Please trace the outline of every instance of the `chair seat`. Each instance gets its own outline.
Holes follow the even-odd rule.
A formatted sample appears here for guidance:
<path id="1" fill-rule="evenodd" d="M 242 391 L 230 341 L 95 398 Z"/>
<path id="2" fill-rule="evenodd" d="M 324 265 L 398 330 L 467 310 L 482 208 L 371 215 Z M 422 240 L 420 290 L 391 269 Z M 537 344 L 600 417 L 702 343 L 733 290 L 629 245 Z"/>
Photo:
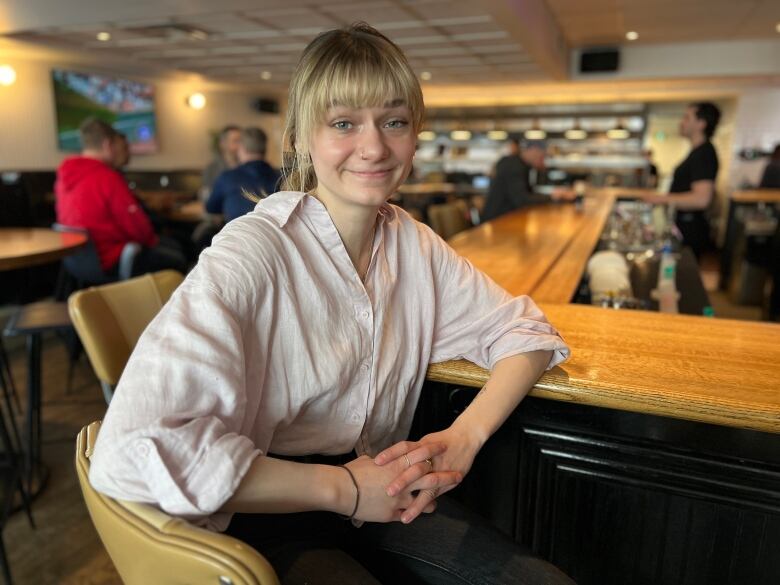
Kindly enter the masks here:
<path id="1" fill-rule="evenodd" d="M 70 328 L 72 324 L 66 302 L 51 302 L 45 301 L 23 305 L 10 319 L 3 333 L 7 336 L 23 335 Z"/>

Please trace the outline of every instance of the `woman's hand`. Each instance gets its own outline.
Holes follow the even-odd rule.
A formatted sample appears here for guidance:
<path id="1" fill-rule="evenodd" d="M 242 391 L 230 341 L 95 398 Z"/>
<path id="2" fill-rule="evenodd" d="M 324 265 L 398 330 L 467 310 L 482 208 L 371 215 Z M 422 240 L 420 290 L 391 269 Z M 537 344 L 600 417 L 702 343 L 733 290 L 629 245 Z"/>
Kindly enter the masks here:
<path id="1" fill-rule="evenodd" d="M 377 455 L 374 461 L 381 468 L 393 468 L 397 472 L 385 489 L 389 498 L 416 490 L 420 491 L 413 502 L 405 506 L 406 510 L 400 516 L 400 520 L 405 523 L 413 521 L 420 513 L 428 511 L 439 495 L 456 487 L 471 468 L 474 460 L 484 441 L 456 421 L 448 429 L 427 435 L 416 442 L 405 441 L 397 443 Z M 425 479 L 433 476 L 441 479 L 435 485 L 420 487 Z M 447 447 L 439 453 L 429 454 L 432 445 L 443 445 Z"/>
<path id="2" fill-rule="evenodd" d="M 389 493 L 387 486 L 408 468 L 404 457 L 379 467 L 372 458 L 364 455 L 346 464 L 349 470 L 353 473 L 359 489 L 359 501 L 355 515 L 356 520 L 376 522 L 400 521 L 403 513 L 416 501 L 412 492 L 430 490 L 443 490 L 450 489 L 459 483 L 462 477 L 458 472 L 446 471 L 433 474 L 426 474 L 430 467 L 424 460 L 442 455 L 447 448 L 444 443 L 431 441 L 417 451 L 415 457 L 421 457 L 425 471 L 403 489 Z M 343 482 L 341 512 L 346 515 L 351 514 L 355 504 L 355 489 L 345 472 L 341 470 L 344 475 Z M 429 513 L 435 509 L 435 502 L 430 501 L 420 506 L 414 517 L 423 512 Z"/>

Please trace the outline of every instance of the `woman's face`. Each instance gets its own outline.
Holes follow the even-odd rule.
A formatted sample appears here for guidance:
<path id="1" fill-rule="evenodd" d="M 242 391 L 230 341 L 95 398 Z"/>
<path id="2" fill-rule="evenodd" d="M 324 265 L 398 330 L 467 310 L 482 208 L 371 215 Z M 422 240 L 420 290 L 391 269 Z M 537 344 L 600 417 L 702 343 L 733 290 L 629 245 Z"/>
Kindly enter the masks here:
<path id="1" fill-rule="evenodd" d="M 315 129 L 311 139 L 310 152 L 315 173 L 318 181 L 317 194 L 326 204 L 331 201 L 343 204 L 377 207 L 382 204 L 394 193 L 410 172 L 416 144 L 416 136 L 411 124 L 410 110 L 404 105 L 394 101 L 382 107 L 351 108 L 342 106 L 334 106 L 328 110 L 324 122 Z"/>

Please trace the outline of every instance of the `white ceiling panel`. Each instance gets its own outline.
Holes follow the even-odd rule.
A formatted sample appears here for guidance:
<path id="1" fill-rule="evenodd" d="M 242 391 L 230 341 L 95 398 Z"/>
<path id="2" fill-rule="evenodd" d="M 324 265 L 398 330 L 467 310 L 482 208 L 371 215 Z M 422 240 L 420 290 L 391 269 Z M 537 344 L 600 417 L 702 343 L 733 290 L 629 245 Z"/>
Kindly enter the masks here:
<path id="1" fill-rule="evenodd" d="M 110 67 L 112 59 L 132 62 L 132 69 L 168 70 L 202 72 L 215 79 L 257 83 L 260 70 L 272 70 L 274 84 L 286 82 L 303 48 L 317 33 L 363 19 L 394 40 L 406 53 L 415 72 L 429 71 L 433 78 L 425 83 L 470 82 L 515 82 L 551 74 L 537 47 L 524 48 L 512 22 L 504 22 L 489 9 L 503 0 L 369 0 L 364 2 L 339 0 L 332 4 L 309 0 L 210 0 L 85 0 L 1 0 L 12 18 L 2 23 L 11 36 L 46 45 L 100 54 L 102 67 Z M 636 30 L 641 35 L 637 43 L 776 36 L 775 25 L 780 19 L 780 0 L 539 0 L 548 4 L 555 26 L 559 27 L 569 46 L 625 43 L 625 31 Z M 96 41 L 97 32 L 108 32 L 113 36 L 109 42 Z"/>

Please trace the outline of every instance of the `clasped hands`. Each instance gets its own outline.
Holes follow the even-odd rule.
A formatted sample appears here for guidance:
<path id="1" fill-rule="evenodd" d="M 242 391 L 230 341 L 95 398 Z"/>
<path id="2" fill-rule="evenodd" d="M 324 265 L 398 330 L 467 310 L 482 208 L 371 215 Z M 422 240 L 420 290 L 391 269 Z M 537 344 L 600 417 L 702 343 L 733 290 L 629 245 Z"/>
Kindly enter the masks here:
<path id="1" fill-rule="evenodd" d="M 465 433 L 451 427 L 443 431 L 427 435 L 418 441 L 402 441 L 386 449 L 373 458 L 364 455 L 346 464 L 355 476 L 360 494 L 360 501 L 354 517 L 359 520 L 378 522 L 400 521 L 409 524 L 422 513 L 430 513 L 435 510 L 437 497 L 457 486 L 468 472 L 481 445 Z"/>

